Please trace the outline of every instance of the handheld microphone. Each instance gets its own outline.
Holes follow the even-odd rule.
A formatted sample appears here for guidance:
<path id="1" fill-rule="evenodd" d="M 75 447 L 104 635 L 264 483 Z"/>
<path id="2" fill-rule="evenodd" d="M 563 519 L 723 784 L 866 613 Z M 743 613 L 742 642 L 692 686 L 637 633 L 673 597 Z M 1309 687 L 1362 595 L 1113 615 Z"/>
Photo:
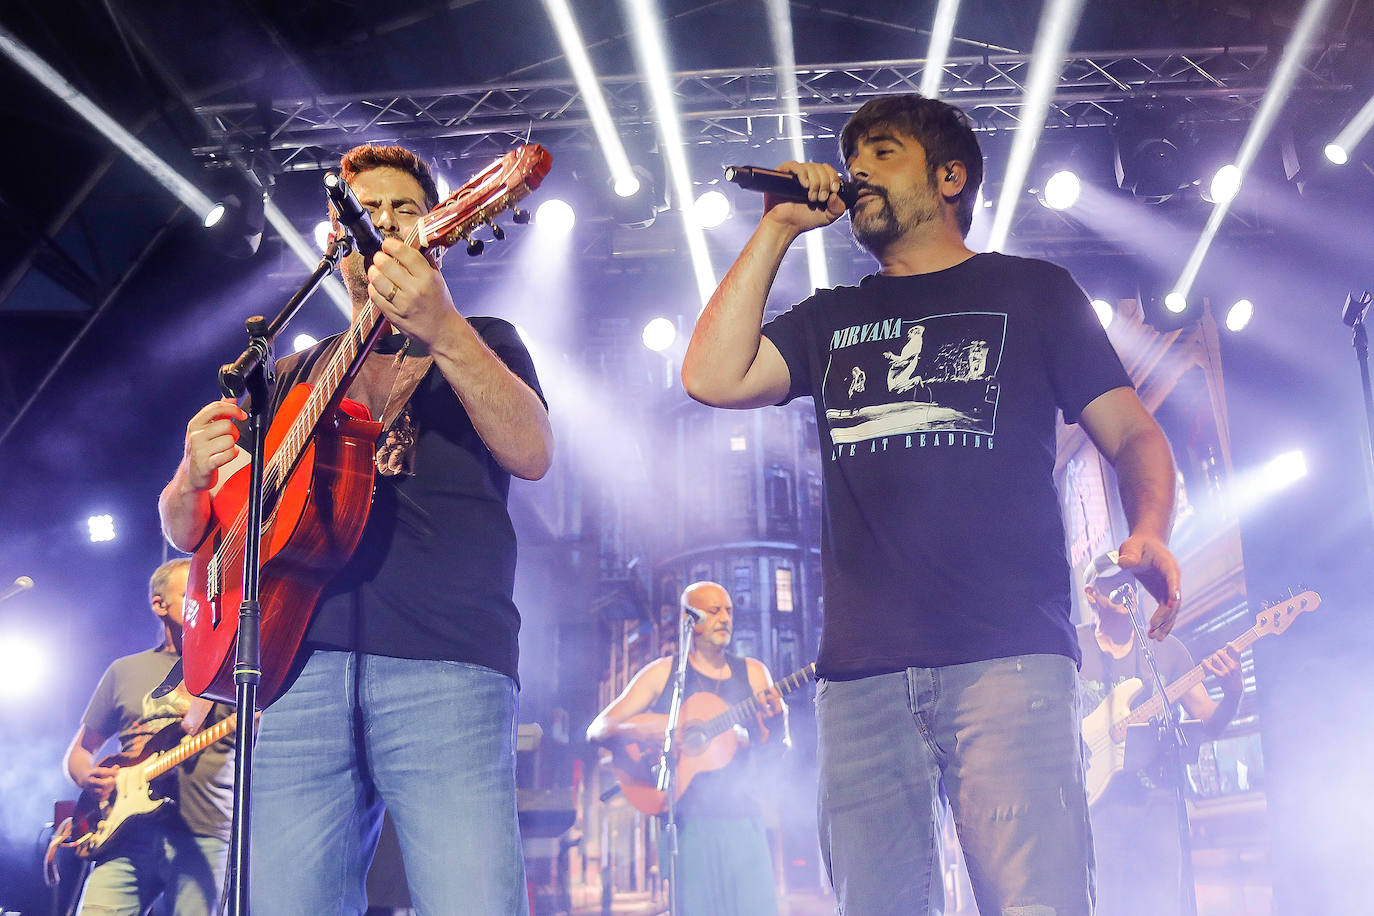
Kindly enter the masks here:
<path id="1" fill-rule="evenodd" d="M 725 167 L 725 179 L 744 189 L 770 194 L 787 201 L 808 202 L 808 191 L 793 173 L 753 166 L 738 165 Z M 848 210 L 856 203 L 859 191 L 857 183 L 842 180 L 838 194 Z"/>
<path id="2" fill-rule="evenodd" d="M 382 240 L 366 209 L 362 207 L 348 183 L 337 173 L 326 173 L 324 180 L 327 197 L 334 207 L 338 220 L 353 240 L 354 247 L 363 257 L 366 264 L 370 264 L 374 255 L 381 250 Z"/>
<path id="3" fill-rule="evenodd" d="M 0 601 L 6 600 L 26 590 L 33 588 L 34 584 L 34 580 L 30 577 L 25 575 L 21 575 L 14 580 L 13 584 L 2 593 L 0 593 Z"/>
<path id="4" fill-rule="evenodd" d="M 680 606 L 684 614 L 690 617 L 694 624 L 700 624 L 705 618 L 706 614 L 702 611 L 689 605 L 686 601 L 682 601 Z"/>

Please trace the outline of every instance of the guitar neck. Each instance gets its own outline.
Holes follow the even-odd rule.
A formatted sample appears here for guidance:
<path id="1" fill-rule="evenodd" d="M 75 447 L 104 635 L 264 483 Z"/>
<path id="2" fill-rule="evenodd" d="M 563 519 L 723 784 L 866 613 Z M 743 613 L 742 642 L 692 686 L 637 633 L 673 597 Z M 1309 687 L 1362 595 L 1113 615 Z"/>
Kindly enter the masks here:
<path id="1" fill-rule="evenodd" d="M 280 487 L 294 468 L 302 452 L 311 440 L 320 421 L 339 400 L 361 367 L 363 358 L 380 336 L 384 324 L 379 310 L 370 300 L 360 311 L 317 379 L 308 399 L 264 471 L 264 490 L 271 493 Z"/>
<path id="2" fill-rule="evenodd" d="M 763 709 L 756 696 L 748 698 L 700 724 L 699 728 L 708 737 L 713 737 L 737 725 L 751 721 Z M 773 685 L 781 695 L 786 695 L 814 678 L 815 664 L 811 664 L 777 681 Z"/>
<path id="3" fill-rule="evenodd" d="M 1170 704 L 1174 704 L 1191 689 L 1205 679 L 1207 671 L 1200 663 L 1184 675 L 1166 687 L 1165 694 Z M 1163 711 L 1163 699 L 1156 693 L 1122 720 L 1122 724 L 1128 725 L 1145 723 Z M 1261 636 L 1256 627 L 1252 627 L 1228 644 L 1238 654 L 1253 645 Z"/>
<path id="4" fill-rule="evenodd" d="M 236 723 L 236 715 L 230 715 L 210 728 L 184 739 L 175 747 L 155 756 L 144 764 L 144 779 L 149 782 L 193 756 L 199 753 L 234 731 Z"/>

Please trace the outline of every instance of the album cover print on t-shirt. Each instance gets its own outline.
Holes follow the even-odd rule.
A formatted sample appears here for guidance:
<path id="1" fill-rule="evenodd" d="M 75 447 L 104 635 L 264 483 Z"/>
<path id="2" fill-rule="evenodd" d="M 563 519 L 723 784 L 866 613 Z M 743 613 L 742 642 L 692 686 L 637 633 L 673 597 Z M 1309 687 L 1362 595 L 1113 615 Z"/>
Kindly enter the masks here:
<path id="1" fill-rule="evenodd" d="M 1005 342 L 1006 313 L 967 312 L 930 316 L 916 320 L 896 318 L 835 330 L 821 392 L 833 446 L 900 434 L 949 431 L 994 435 L 999 391 L 997 375 Z"/>

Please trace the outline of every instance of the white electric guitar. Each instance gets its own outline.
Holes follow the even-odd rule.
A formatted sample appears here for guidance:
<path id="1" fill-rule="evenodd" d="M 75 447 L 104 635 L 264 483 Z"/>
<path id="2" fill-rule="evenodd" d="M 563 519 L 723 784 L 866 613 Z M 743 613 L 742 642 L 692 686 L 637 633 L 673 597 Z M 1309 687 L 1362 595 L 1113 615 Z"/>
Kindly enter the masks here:
<path id="1" fill-rule="evenodd" d="M 69 834 L 63 845 L 74 847 L 79 856 L 87 858 L 104 853 L 117 843 L 127 824 L 134 823 L 173 802 L 162 790 L 171 788 L 159 784 L 158 779 L 176 767 L 235 731 L 236 717 L 231 715 L 195 735 L 186 736 L 180 722 L 170 724 L 152 736 L 138 753 L 113 755 L 100 761 L 101 766 L 119 765 L 113 790 L 105 797 L 93 789 L 85 789 L 77 801 Z"/>
<path id="2" fill-rule="evenodd" d="M 1164 710 L 1161 697 L 1157 694 L 1133 710 L 1131 705 L 1144 687 L 1140 678 L 1131 678 L 1115 686 L 1094 710 L 1083 720 L 1082 738 L 1086 751 L 1086 786 L 1089 803 L 1093 804 L 1103 795 L 1114 776 L 1124 768 L 1127 726 L 1146 723 Z M 1268 608 L 1257 616 L 1255 625 L 1227 644 L 1237 655 L 1264 636 L 1282 633 L 1299 614 L 1315 610 L 1322 602 L 1318 593 L 1308 591 Z M 1171 705 L 1205 678 L 1207 672 L 1203 665 L 1199 665 L 1166 687 L 1165 693 Z"/>

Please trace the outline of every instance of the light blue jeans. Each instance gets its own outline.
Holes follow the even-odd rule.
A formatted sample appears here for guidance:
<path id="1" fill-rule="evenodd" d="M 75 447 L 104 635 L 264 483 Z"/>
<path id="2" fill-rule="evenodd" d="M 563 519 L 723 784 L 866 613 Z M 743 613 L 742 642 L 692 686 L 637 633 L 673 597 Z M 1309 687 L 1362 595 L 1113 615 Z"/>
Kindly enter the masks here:
<path id="1" fill-rule="evenodd" d="M 422 916 L 525 916 L 528 905 L 518 829 L 514 776 L 516 689 L 511 678 L 482 666 L 454 662 L 413 660 L 346 652 L 314 651 L 295 683 L 262 714 L 254 767 L 250 870 L 252 916 L 360 914 L 366 909 L 365 878 L 377 842 L 384 804 L 396 827 L 414 908 Z"/>
<path id="2" fill-rule="evenodd" d="M 937 831 L 943 803 L 951 806 L 979 910 L 985 916 L 1089 916 L 1093 907 L 1092 843 L 1083 779 L 1077 707 L 1077 673 L 1071 658 L 1055 655 L 1029 655 L 937 668 L 920 668 L 848 681 L 821 680 L 816 698 L 819 745 L 819 814 L 821 849 L 842 916 L 942 914 L 944 896 Z"/>
<path id="3" fill-rule="evenodd" d="M 218 838 L 193 835 L 184 825 L 169 818 L 161 818 L 136 826 L 131 824 L 119 850 L 123 854 L 96 862 L 85 883 L 78 912 L 84 916 L 140 916 L 162 895 L 157 912 L 182 916 L 209 916 L 217 910 L 225 867 L 227 842 Z"/>

